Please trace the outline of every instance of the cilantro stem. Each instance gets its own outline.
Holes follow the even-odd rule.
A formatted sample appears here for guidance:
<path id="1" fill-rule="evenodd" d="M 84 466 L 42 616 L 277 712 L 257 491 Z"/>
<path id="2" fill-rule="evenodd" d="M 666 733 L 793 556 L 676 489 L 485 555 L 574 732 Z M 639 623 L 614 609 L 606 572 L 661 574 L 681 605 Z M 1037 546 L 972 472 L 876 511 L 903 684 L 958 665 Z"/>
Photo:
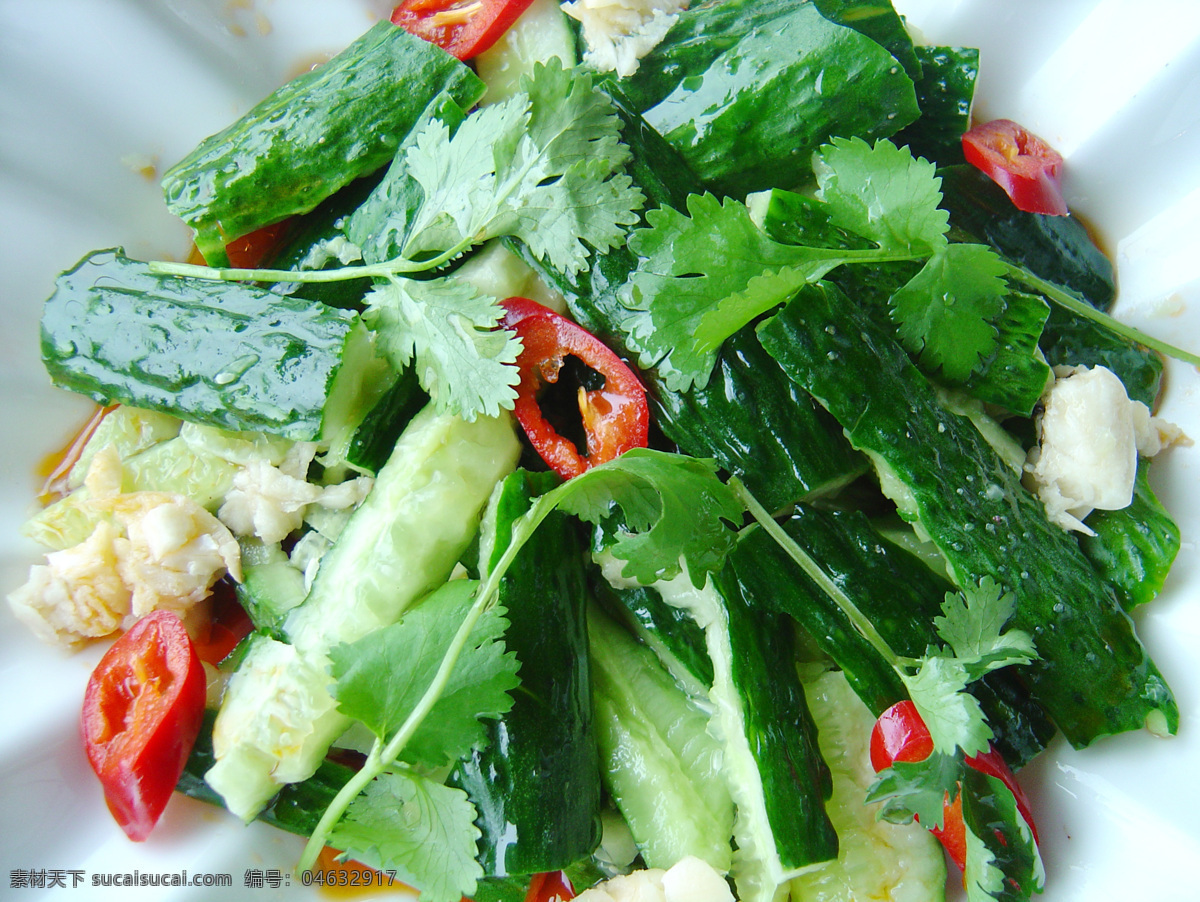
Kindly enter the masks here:
<path id="1" fill-rule="evenodd" d="M 382 740 L 377 737 L 363 766 L 344 784 L 323 814 L 305 846 L 297 867 L 297 873 L 311 870 L 326 842 L 326 838 L 352 802 L 386 766 L 380 764 L 381 758 Z"/>
<path id="2" fill-rule="evenodd" d="M 196 278 L 212 281 L 242 281 L 296 283 L 324 283 L 360 278 L 386 278 L 435 269 L 452 260 L 476 243 L 469 237 L 459 244 L 430 259 L 419 261 L 398 257 L 376 264 L 365 264 L 318 270 L 284 270 L 253 268 L 211 267 L 206 265 L 153 261 L 148 264 L 149 271 L 154 274 Z"/>
<path id="3" fill-rule="evenodd" d="M 905 665 L 911 665 L 912 660 L 897 655 L 875 628 L 873 624 L 827 574 L 779 525 L 736 476 L 729 478 L 728 485 L 735 493 L 755 520 L 811 579 L 839 606 L 854 626 L 881 656 L 899 673 L 903 674 Z"/>
<path id="4" fill-rule="evenodd" d="M 1017 265 L 1004 261 L 1010 277 L 1035 289 L 1059 305 L 1085 318 L 1105 326 L 1125 338 L 1168 356 L 1200 367 L 1200 355 L 1188 352 L 1121 322 L 1109 314 L 1097 309 L 1073 294 Z"/>

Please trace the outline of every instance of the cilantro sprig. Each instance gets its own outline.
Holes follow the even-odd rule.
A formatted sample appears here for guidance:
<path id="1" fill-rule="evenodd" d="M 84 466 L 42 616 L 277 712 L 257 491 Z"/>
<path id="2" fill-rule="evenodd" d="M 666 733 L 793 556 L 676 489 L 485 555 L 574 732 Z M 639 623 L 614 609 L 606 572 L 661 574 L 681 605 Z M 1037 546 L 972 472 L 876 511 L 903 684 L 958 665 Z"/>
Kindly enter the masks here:
<path id="1" fill-rule="evenodd" d="M 389 259 L 319 270 L 236 269 L 157 262 L 150 269 L 159 274 L 229 281 L 326 282 L 369 277 L 378 282 L 367 295 L 364 321 L 377 333 L 379 349 L 398 370 L 413 363 L 421 383 L 441 409 L 472 419 L 479 414 L 491 415 L 513 406 L 520 344 L 514 333 L 496 328 L 504 312 L 497 301 L 451 275 L 416 280 L 412 276 L 433 273 L 472 248 L 494 238 L 513 236 L 524 242 L 538 258 L 572 275 L 587 268 L 590 247 L 603 252 L 624 242 L 626 228 L 635 223 L 645 198 L 624 170 L 631 152 L 620 140 L 620 122 L 611 100 L 584 71 L 565 70 L 556 58 L 522 78 L 522 93 L 468 115 L 455 130 L 433 115 L 403 148 L 397 161 L 420 201 L 414 205 L 394 204 L 375 227 L 401 239 L 399 254 Z"/>
<path id="2" fill-rule="evenodd" d="M 672 391 L 706 385 L 722 342 L 756 317 L 789 300 L 804 283 L 817 281 L 839 266 L 907 261 L 925 264 L 915 277 L 892 297 L 890 311 L 902 342 L 927 370 L 940 371 L 949 380 L 962 382 L 994 356 L 1003 338 L 999 325 L 1007 310 L 1006 298 L 1014 286 L 1024 286 L 1084 317 L 1098 321 L 1128 338 L 1182 360 L 1200 365 L 1200 357 L 1173 347 L 1118 322 L 1064 290 L 1007 261 L 985 245 L 948 243 L 948 213 L 940 208 L 941 184 L 934 165 L 883 139 L 871 145 L 861 139 L 834 139 L 815 153 L 816 205 L 831 225 L 874 245 L 863 249 L 776 242 L 757 227 L 745 203 L 703 195 L 689 196 L 685 211 L 662 209 L 648 212 L 646 227 L 633 231 L 629 244 L 641 259 L 619 299 L 632 313 L 621 322 L 629 348 L 637 353 L 643 368 L 655 367 Z M 1034 356 L 1037 343 L 1029 342 L 1024 350 Z"/>
<path id="3" fill-rule="evenodd" d="M 474 859 L 475 811 L 464 793 L 429 781 L 424 772 L 458 758 L 486 740 L 479 718 L 499 717 L 511 707 L 510 692 L 518 685 L 515 658 L 503 649 L 504 616 L 496 601 L 501 579 L 544 519 L 557 509 L 589 522 L 616 525 L 611 553 L 625 562 L 626 573 L 645 582 L 677 576 L 685 566 L 700 584 L 721 565 L 737 539 L 729 524 L 740 524 L 744 508 L 732 489 L 719 480 L 714 462 L 646 449 L 634 449 L 537 497 L 515 524 L 504 552 L 483 580 L 454 580 L 442 586 L 398 623 L 330 652 L 335 695 L 342 711 L 361 721 L 376 737 L 364 764 L 335 797 L 310 837 L 298 868 L 310 868 L 324 844 L 331 844 L 358 860 L 400 873 L 422 888 L 422 900 L 448 902 L 470 894 L 482 873 Z"/>

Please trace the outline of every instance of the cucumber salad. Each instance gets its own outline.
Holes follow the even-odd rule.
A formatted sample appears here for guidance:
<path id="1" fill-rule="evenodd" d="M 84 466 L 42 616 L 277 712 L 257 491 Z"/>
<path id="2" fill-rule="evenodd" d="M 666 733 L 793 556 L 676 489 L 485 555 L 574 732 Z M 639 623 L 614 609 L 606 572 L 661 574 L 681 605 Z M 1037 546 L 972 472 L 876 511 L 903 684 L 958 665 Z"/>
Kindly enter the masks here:
<path id="1" fill-rule="evenodd" d="M 426 902 L 565 899 L 778 902 L 1032 898 L 1056 885 L 1039 849 L 1048 824 L 1021 784 L 1051 746 L 1080 750 L 1142 731 L 1168 738 L 1184 728 L 1169 672 L 1134 626 L 1162 592 L 1185 537 L 1151 483 L 1155 458 L 1192 440 L 1158 411 L 1169 360 L 1200 366 L 1200 358 L 1113 319 L 1116 272 L 1064 198 L 1062 156 L 1022 124 L 972 115 L 980 51 L 924 42 L 888 2 L 857 0 L 569 0 L 404 0 L 334 57 L 292 78 L 156 176 L 167 209 L 191 230 L 196 250 L 186 262 L 143 258 L 116 245 L 92 250 L 60 274 L 41 313 L 41 361 L 55 386 L 91 398 L 98 410 L 56 467 L 22 532 L 46 551 L 7 601 L 37 639 L 73 652 L 102 647 L 80 703 L 83 749 L 113 817 L 131 841 L 153 843 L 165 811 L 182 795 L 304 838 L 275 886 L 402 882 Z"/>

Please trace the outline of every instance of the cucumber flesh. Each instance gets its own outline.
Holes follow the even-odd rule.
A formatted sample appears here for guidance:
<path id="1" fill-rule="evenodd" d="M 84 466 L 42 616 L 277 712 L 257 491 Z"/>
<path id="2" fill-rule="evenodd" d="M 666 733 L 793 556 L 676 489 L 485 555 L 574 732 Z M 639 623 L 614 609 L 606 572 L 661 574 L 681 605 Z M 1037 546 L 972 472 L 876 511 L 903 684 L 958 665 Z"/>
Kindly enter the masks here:
<path id="1" fill-rule="evenodd" d="M 474 59 L 476 72 L 488 89 L 479 105 L 498 103 L 521 91 L 520 81 L 522 76 L 531 73 L 534 63 L 557 57 L 566 70 L 578 63 L 575 37 L 567 16 L 557 0 L 534 0 L 501 38 L 489 49 Z"/>
<path id="2" fill-rule="evenodd" d="M 714 673 L 709 731 L 722 742 L 721 773 L 737 808 L 732 875 L 742 902 L 773 902 L 790 879 L 817 864 L 837 857 L 837 838 L 822 805 L 831 788 L 829 773 L 817 752 L 815 731 L 796 672 L 795 659 L 783 623 L 768 612 L 751 609 L 734 587 L 719 587 L 710 580 L 698 590 L 686 571 L 677 578 L 652 584 L 667 603 L 688 611 L 703 628 Z M 616 585 L 624 584 L 618 575 L 621 563 L 610 556 L 596 555 L 604 573 Z"/>
<path id="3" fill-rule="evenodd" d="M 291 644 L 257 635 L 241 666 L 231 677 L 214 729 L 215 763 L 205 776 L 232 812 L 247 820 L 254 817 L 281 786 L 308 778 L 317 768 L 331 743 L 350 723 L 337 709 L 328 687 L 328 651 L 338 643 L 351 642 L 398 619 L 412 605 L 447 578 L 478 527 L 479 514 L 498 480 L 514 467 L 520 450 L 510 417 L 478 418 L 472 423 L 425 408 L 406 429 L 370 493 L 348 521 L 337 543 L 324 557 L 309 595 L 286 618 L 282 630 Z"/>
<path id="4" fill-rule="evenodd" d="M 730 839 L 733 829 L 734 805 L 720 773 L 721 748 L 707 732 L 708 715 L 681 690 L 653 654 L 595 606 L 588 616 L 597 735 L 605 784 L 629 826 L 647 866 L 666 868 L 692 854 L 724 873 L 731 865 Z"/>
<path id="5" fill-rule="evenodd" d="M 875 808 L 862 802 L 875 777 L 869 758 L 869 739 L 875 718 L 856 696 L 840 671 L 829 671 L 805 684 L 807 698 L 818 727 L 821 751 L 833 774 L 833 793 L 827 808 L 840 840 L 838 858 L 791 880 L 789 897 L 795 902 L 852 902 L 863 899 L 890 899 L 917 902 L 939 902 L 945 895 L 947 869 L 940 845 L 931 833 L 916 823 L 897 825 L 877 818 Z"/>

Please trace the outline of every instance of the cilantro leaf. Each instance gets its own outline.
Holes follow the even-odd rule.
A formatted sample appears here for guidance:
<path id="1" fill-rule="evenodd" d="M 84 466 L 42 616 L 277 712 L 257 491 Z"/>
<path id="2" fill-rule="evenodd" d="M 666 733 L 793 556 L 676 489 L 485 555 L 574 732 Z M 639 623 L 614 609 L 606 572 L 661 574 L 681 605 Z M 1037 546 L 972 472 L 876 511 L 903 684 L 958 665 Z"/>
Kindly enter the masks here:
<path id="1" fill-rule="evenodd" d="M 937 206 L 941 200 L 941 181 L 933 164 L 921 158 L 914 158 L 908 149 L 882 139 L 871 146 L 860 138 L 834 138 L 831 143 L 820 148 L 814 156 L 814 171 L 819 186 L 818 197 L 829 206 L 833 224 L 876 242 L 882 250 L 906 252 L 924 256 L 943 248 L 947 244 L 948 213 Z"/>
<path id="2" fill-rule="evenodd" d="M 969 756 L 986 751 L 993 734 L 976 698 L 965 691 L 968 684 L 995 669 L 1012 664 L 1025 664 L 1037 657 L 1032 640 L 1023 630 L 1002 630 L 1014 611 L 1015 601 L 995 581 L 984 577 L 976 587 L 969 587 L 961 594 L 947 593 L 942 606 L 943 615 L 933 621 L 949 650 L 931 649 L 922 660 L 916 674 L 898 671 L 933 739 L 935 748 L 948 753 L 958 746 Z"/>
<path id="3" fill-rule="evenodd" d="M 458 413 L 470 421 L 478 414 L 492 416 L 512 407 L 520 374 L 515 364 L 522 345 L 513 332 L 496 328 L 504 312 L 494 299 L 482 294 L 464 281 L 452 278 L 421 280 L 392 278 L 372 289 L 365 298 L 369 308 L 363 314 L 364 322 L 376 332 L 380 350 L 398 371 L 415 362 L 419 382 L 443 410 Z"/>
<path id="4" fill-rule="evenodd" d="M 464 243 L 477 243 L 472 237 L 482 230 L 496 193 L 495 161 L 492 155 L 492 143 L 499 141 L 511 143 L 519 139 L 528 121 L 528 96 L 519 93 L 502 103 L 485 106 L 467 117 L 455 130 L 440 120 L 433 120 L 418 134 L 406 154 L 407 174 L 423 192 L 423 199 L 414 211 L 397 210 L 412 217 L 400 232 L 408 236 L 401 256 L 411 260 L 423 254 L 441 252 Z"/>
<path id="5" fill-rule="evenodd" d="M 983 577 L 977 587 L 969 587 L 961 594 L 948 592 L 942 606 L 943 615 L 933 620 L 939 634 L 953 650 L 955 656 L 964 666 L 972 679 L 977 679 L 992 670 L 1012 664 L 1026 664 L 1037 657 L 1032 638 L 1024 631 L 1003 629 L 1015 610 L 1015 599 L 990 577 Z"/>
<path id="6" fill-rule="evenodd" d="M 843 259 L 843 251 L 781 244 L 770 239 L 754 223 L 745 204 L 729 199 L 721 201 L 709 194 L 688 196 L 686 214 L 665 206 L 647 213 L 648 226 L 631 234 L 629 247 L 642 258 L 623 290 L 622 304 L 639 312 L 624 322 L 630 348 L 638 352 L 642 367 L 656 367 L 672 391 L 706 383 L 721 342 L 760 313 L 786 300 L 801 284 L 817 279 Z M 781 281 L 770 279 L 787 270 Z"/>
<path id="7" fill-rule="evenodd" d="M 551 505 L 595 524 L 611 518 L 614 505 L 625 515 L 610 551 L 627 563 L 622 574 L 645 584 L 679 575 L 685 562 L 696 587 L 702 586 L 708 573 L 719 569 L 736 542 L 736 534 L 728 527 L 729 522 L 740 524 L 744 509 L 734 492 L 716 476 L 716 462 L 647 449 L 634 449 L 607 463 L 591 469 L 541 497 L 537 503 Z"/>
<path id="8" fill-rule="evenodd" d="M 936 654 L 924 658 L 916 674 L 900 673 L 901 678 L 930 733 L 936 749 L 949 753 L 958 746 L 967 755 L 975 755 L 987 750 L 993 734 L 976 698 L 964 690 L 972 678 L 966 667 L 955 658 Z"/>
<path id="9" fill-rule="evenodd" d="M 880 773 L 868 792 L 867 803 L 882 802 L 878 815 L 881 819 L 898 824 L 910 823 L 915 816 L 928 829 L 944 827 L 944 805 L 948 795 L 951 802 L 958 792 L 963 763 L 961 757 L 935 752 L 920 762 L 896 762 Z"/>
<path id="10" fill-rule="evenodd" d="M 622 170 L 631 153 L 619 140 L 619 123 L 610 98 L 595 87 L 589 74 L 564 69 L 556 58 L 521 80 L 525 92 L 471 114 L 455 132 L 435 120 L 418 138 L 407 154 L 408 172 L 424 191 L 425 199 L 410 228 L 404 256 L 460 250 L 495 237 L 514 236 L 526 243 L 537 257 L 572 275 L 586 268 L 589 246 L 606 251 L 624 240 L 626 227 L 636 222 L 644 197 Z"/>
<path id="11" fill-rule="evenodd" d="M 402 881 L 421 888 L 421 902 L 456 902 L 464 896 L 475 894 L 477 881 L 485 875 L 476 859 L 476 841 L 481 834 L 474 823 L 476 812 L 465 792 L 436 783 L 426 778 L 399 773 L 385 773 L 376 778 L 351 805 L 346 816 L 331 832 L 328 843 L 364 864 L 382 870 L 395 870 Z"/>
<path id="12" fill-rule="evenodd" d="M 445 584 L 397 623 L 372 633 L 354 643 L 338 645 L 330 652 L 336 697 L 342 712 L 361 721 L 383 741 L 401 726 L 428 689 L 456 633 L 472 605 L 477 582 L 456 579 Z M 504 650 L 502 639 L 507 623 L 500 608 L 492 608 L 480 616 L 441 696 L 403 749 L 403 759 L 433 767 L 455 760 L 486 739 L 480 718 L 500 716 L 512 707 L 510 691 L 518 685 L 516 657 Z"/>
<path id="13" fill-rule="evenodd" d="M 951 244 L 937 251 L 919 272 L 890 298 L 892 318 L 899 324 L 898 334 L 906 349 L 919 356 L 926 369 L 940 368 L 948 379 L 959 381 L 966 379 L 995 349 L 1000 334 L 993 322 L 1004 312 L 1007 285 L 1004 279 L 1005 264 L 989 247 L 971 244 Z"/>
<path id="14" fill-rule="evenodd" d="M 1030 826 L 1021 814 L 1011 790 L 999 779 L 967 767 L 962 774 L 962 811 L 966 834 L 966 860 L 964 884 L 969 902 L 1024 902 L 1043 889 L 1045 877 L 1042 861 Z"/>

